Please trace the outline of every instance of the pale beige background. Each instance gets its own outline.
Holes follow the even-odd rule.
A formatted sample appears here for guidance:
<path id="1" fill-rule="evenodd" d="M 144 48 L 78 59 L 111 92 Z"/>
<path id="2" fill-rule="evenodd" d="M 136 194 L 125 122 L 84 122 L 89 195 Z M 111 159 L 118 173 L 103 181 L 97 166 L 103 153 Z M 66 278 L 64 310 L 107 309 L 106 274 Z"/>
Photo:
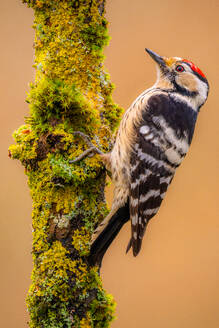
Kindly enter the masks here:
<path id="1" fill-rule="evenodd" d="M 219 328 L 219 201 L 218 197 L 219 183 L 219 86 L 219 67 L 218 63 L 219 49 L 219 0 L 165 0 L 148 1 L 144 0 L 108 0 L 107 12 L 110 23 L 111 44 L 106 51 L 106 64 L 117 87 L 114 93 L 114 99 L 126 108 L 140 92 L 154 83 L 155 77 L 155 70 L 153 62 L 144 52 L 145 46 L 163 55 L 179 56 L 191 59 L 206 73 L 211 87 L 208 101 L 201 111 L 191 149 L 183 164 L 179 169 L 158 215 L 151 222 L 144 240 L 142 252 L 137 258 L 132 258 L 131 253 L 125 256 L 125 250 L 129 237 L 130 229 L 129 222 L 119 235 L 106 255 L 103 264 L 102 275 L 105 288 L 114 295 L 117 302 L 117 320 L 112 324 L 112 328 Z M 0 256 L 1 260 L 0 281 L 0 328 L 26 328 L 27 316 L 24 299 L 30 282 L 31 262 L 31 201 L 22 167 L 18 162 L 7 159 L 7 148 L 12 141 L 11 132 L 23 123 L 23 117 L 29 112 L 24 100 L 29 81 L 33 80 L 33 51 L 32 10 L 27 8 L 18 0 L 0 0 L 0 54 L 1 148 L 0 153 L 1 191 Z"/>

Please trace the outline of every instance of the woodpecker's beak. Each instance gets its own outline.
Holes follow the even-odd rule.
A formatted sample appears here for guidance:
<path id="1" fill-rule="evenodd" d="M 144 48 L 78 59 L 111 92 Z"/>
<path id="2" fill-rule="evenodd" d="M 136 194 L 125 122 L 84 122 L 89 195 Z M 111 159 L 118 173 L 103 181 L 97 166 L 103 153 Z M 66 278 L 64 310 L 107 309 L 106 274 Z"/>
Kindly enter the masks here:
<path id="1" fill-rule="evenodd" d="M 159 55 L 152 51 L 146 48 L 145 49 L 145 50 L 152 58 L 160 67 L 162 70 L 162 68 L 164 69 L 165 68 L 166 70 L 166 65 L 164 57 L 159 56 Z"/>

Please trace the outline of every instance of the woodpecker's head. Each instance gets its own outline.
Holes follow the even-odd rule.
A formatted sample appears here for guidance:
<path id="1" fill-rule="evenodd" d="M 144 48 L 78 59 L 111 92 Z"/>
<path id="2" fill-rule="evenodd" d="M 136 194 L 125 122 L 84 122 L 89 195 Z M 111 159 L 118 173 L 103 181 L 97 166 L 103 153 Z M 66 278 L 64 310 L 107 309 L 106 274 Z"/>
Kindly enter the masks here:
<path id="1" fill-rule="evenodd" d="M 169 58 L 160 56 L 148 49 L 145 49 L 147 52 L 154 60 L 157 64 L 158 70 L 158 76 L 156 86 L 162 89 L 169 90 L 172 92 L 185 97 L 190 101 L 192 105 L 198 109 L 204 104 L 206 100 L 208 95 L 209 85 L 207 80 L 203 72 L 196 66 L 188 60 L 177 57 L 171 57 Z"/>

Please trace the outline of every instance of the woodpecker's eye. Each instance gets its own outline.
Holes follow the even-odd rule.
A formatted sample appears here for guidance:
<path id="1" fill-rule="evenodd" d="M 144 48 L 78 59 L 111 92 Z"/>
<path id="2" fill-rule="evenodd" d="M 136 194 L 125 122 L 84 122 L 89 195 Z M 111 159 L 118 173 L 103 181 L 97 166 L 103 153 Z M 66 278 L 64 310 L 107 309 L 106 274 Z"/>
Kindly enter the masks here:
<path id="1" fill-rule="evenodd" d="M 182 72 L 185 71 L 184 67 L 182 65 L 178 65 L 176 68 L 177 73 L 178 72 Z"/>

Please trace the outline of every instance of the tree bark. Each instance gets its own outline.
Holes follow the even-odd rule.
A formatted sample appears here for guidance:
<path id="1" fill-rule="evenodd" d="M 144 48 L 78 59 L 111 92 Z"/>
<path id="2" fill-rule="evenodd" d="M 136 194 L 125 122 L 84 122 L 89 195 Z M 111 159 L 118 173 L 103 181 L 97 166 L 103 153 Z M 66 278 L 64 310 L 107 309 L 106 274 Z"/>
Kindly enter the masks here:
<path id="1" fill-rule="evenodd" d="M 108 43 L 107 22 L 104 16 L 105 0 L 24 0 L 35 12 L 34 26 L 36 33 L 34 45 L 36 74 L 35 81 L 31 86 L 27 101 L 30 105 L 30 116 L 26 119 L 26 123 L 14 132 L 15 144 L 10 147 L 10 153 L 13 159 L 19 159 L 25 168 L 33 201 L 33 254 L 34 268 L 32 274 L 32 281 L 27 298 L 27 303 L 30 316 L 29 326 L 34 328 L 81 327 L 109 327 L 112 320 L 115 304 L 111 295 L 107 294 L 103 288 L 97 267 L 91 267 L 88 262 L 91 235 L 95 227 L 107 214 L 104 192 L 106 173 L 98 155 L 85 158 L 73 164 L 68 163 L 88 148 L 84 140 L 74 131 L 80 131 L 89 136 L 94 145 L 101 146 L 102 151 L 110 151 L 112 134 L 119 120 L 121 109 L 113 101 L 111 96 L 113 87 L 103 66 L 103 48 Z"/>

